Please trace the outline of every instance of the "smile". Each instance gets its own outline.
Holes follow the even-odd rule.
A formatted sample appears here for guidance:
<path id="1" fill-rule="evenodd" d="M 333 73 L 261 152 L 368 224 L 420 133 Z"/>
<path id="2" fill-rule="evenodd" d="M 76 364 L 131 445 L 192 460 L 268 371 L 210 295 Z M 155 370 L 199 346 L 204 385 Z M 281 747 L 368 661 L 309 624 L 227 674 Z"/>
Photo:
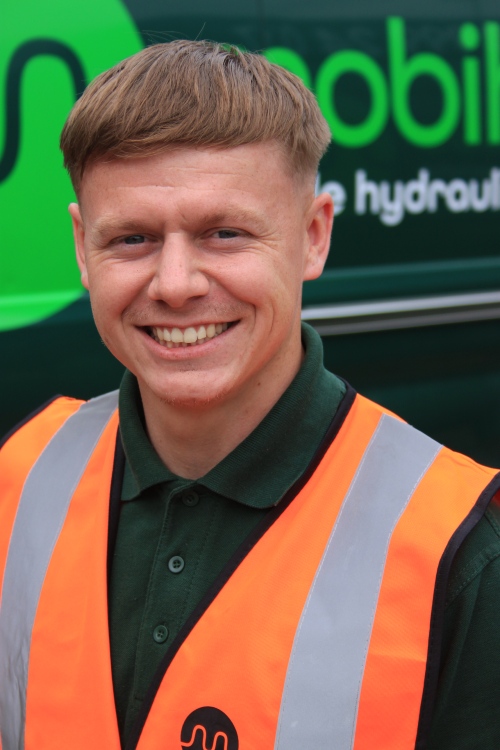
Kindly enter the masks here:
<path id="1" fill-rule="evenodd" d="M 154 326 L 147 329 L 150 336 L 158 343 L 168 348 L 174 348 L 190 346 L 195 346 L 215 337 L 226 331 L 231 323 L 209 323 L 211 324 L 194 327 L 189 327 L 182 329 L 177 327 L 169 328 L 162 328 Z"/>

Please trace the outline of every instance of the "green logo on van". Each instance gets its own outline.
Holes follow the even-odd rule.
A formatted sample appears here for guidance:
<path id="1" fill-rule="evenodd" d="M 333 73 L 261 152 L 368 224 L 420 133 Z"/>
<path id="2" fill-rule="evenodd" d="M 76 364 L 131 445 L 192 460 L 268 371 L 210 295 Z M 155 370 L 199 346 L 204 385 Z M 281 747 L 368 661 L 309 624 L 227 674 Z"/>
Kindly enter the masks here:
<path id="1" fill-rule="evenodd" d="M 123 58 L 143 48 L 136 26 L 121 0 L 88 0 L 84 3 L 70 3 L 66 0 L 28 0 L 12 4 L 0 30 L 0 99 L 8 104 L 0 129 L 0 331 L 35 323 L 64 308 L 83 293 L 74 259 L 67 205 L 74 198 L 58 147 L 59 133 L 71 106 L 88 81 Z M 340 49 L 323 60 L 314 77 L 304 57 L 288 47 L 272 47 L 264 52 L 267 58 L 299 75 L 315 93 L 337 144 L 354 150 L 376 142 L 391 121 L 403 139 L 414 146 L 426 149 L 440 147 L 457 134 L 467 147 L 500 144 L 500 24 L 492 21 L 479 25 L 467 22 L 458 27 L 455 40 L 458 64 L 430 51 L 408 52 L 406 23 L 401 17 L 389 17 L 385 26 L 387 63 L 383 65 L 361 49 Z M 338 83 L 346 74 L 360 77 L 368 92 L 368 107 L 361 122 L 346 122 L 338 101 Z M 412 86 L 421 79 L 439 90 L 441 105 L 433 121 L 424 123 L 415 116 L 411 104 Z"/>
<path id="2" fill-rule="evenodd" d="M 472 23 L 465 23 L 460 27 L 457 39 L 457 49 L 463 53 L 460 72 L 456 73 L 450 63 L 437 54 L 426 52 L 409 55 L 407 51 L 405 21 L 398 17 L 389 17 L 386 26 L 388 66 L 386 70 L 365 52 L 347 49 L 336 52 L 323 61 L 317 73 L 314 87 L 310 70 L 301 56 L 288 48 L 274 47 L 264 52 L 267 58 L 301 77 L 307 85 L 315 90 L 320 106 L 331 128 L 333 140 L 343 146 L 353 148 L 367 146 L 379 138 L 385 129 L 390 117 L 403 138 L 417 147 L 426 148 L 441 146 L 456 132 L 462 122 L 462 136 L 465 144 L 471 146 L 483 143 L 494 145 L 500 144 L 500 24 L 487 21 L 481 29 Z M 369 110 L 362 122 L 355 124 L 345 122 L 339 114 L 336 99 L 336 86 L 340 78 L 347 74 L 355 74 L 363 79 L 368 89 L 370 98 Z M 413 84 L 421 77 L 431 79 L 441 92 L 442 104 L 440 114 L 434 122 L 425 124 L 418 121 L 411 109 L 410 94 Z M 484 86 L 486 122 L 482 122 L 482 96 Z"/>
<path id="3" fill-rule="evenodd" d="M 74 258 L 70 220 L 65 214 L 67 205 L 74 198 L 58 146 L 58 137 L 66 117 L 77 96 L 88 82 L 99 73 L 142 47 L 141 40 L 133 22 L 120 0 L 88 0 L 84 3 L 70 3 L 64 0 L 42 3 L 37 0 L 25 0 L 21 3 L 13 3 L 3 16 L 0 34 L 0 100 L 7 100 L 7 108 L 0 129 L 0 331 L 34 323 L 60 310 L 80 296 L 82 291 Z"/>

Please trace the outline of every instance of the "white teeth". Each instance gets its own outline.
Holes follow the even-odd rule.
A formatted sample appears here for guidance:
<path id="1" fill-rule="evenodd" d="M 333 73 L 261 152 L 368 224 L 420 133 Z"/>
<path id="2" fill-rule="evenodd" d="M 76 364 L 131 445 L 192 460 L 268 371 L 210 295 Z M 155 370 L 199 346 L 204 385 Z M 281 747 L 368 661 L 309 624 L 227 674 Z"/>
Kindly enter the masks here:
<path id="1" fill-rule="evenodd" d="M 196 342 L 197 342 L 198 338 L 197 332 L 195 328 L 193 327 L 188 327 L 184 332 L 184 342 L 187 344 L 192 344 Z"/>
<path id="2" fill-rule="evenodd" d="M 218 335 L 227 330 L 229 323 L 221 323 L 213 324 L 213 323 L 206 326 L 202 325 L 197 328 L 191 326 L 183 330 L 177 327 L 170 329 L 166 328 L 152 327 L 151 332 L 154 339 L 168 348 L 173 348 L 191 346 L 201 343 Z"/>
<path id="3" fill-rule="evenodd" d="M 183 343 L 184 339 L 184 337 L 182 331 L 178 328 L 174 327 L 171 332 L 171 338 L 172 342 L 177 343 Z"/>

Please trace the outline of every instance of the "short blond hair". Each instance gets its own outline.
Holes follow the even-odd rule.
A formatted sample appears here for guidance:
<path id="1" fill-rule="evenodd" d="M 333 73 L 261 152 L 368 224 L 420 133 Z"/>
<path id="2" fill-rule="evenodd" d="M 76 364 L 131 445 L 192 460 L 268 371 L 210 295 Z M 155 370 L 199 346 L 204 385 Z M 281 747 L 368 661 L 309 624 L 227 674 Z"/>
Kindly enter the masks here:
<path id="1" fill-rule="evenodd" d="M 257 142 L 275 141 L 281 146 L 294 172 L 301 174 L 315 174 L 320 160 L 330 141 L 330 131 L 313 94 L 297 76 L 270 62 L 262 55 L 243 51 L 235 47 L 206 41 L 178 40 L 148 47 L 98 76 L 87 88 L 70 113 L 61 135 L 61 146 L 66 167 L 77 192 L 87 164 L 107 158 L 128 158 L 158 154 L 175 145 L 198 147 L 230 147 Z"/>

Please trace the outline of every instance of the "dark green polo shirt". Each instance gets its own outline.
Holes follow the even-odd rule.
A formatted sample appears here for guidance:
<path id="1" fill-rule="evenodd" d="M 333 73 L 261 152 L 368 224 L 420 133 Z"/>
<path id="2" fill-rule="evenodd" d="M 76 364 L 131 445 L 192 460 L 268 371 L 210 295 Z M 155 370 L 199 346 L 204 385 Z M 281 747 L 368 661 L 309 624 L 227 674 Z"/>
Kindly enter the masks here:
<path id="1" fill-rule="evenodd" d="M 226 563 L 262 517 L 275 505 L 306 469 L 327 429 L 345 392 L 345 384 L 324 368 L 321 339 L 309 326 L 303 326 L 303 338 L 306 354 L 299 372 L 287 390 L 255 430 L 223 460 L 202 478 L 194 481 L 178 477 L 166 468 L 150 443 L 144 429 L 143 414 L 137 383 L 131 373 L 125 373 L 120 389 L 119 405 L 121 433 L 126 459 L 119 524 L 112 566 L 110 592 L 110 630 L 112 663 L 118 719 L 123 743 L 140 707 L 154 672 L 181 627 Z"/>
<path id="2" fill-rule="evenodd" d="M 163 464 L 145 435 L 141 402 L 135 378 L 126 372 L 120 388 L 120 424 L 126 459 L 120 518 L 111 576 L 110 599 L 110 628 L 113 675 L 121 736 L 124 743 L 153 674 L 176 634 L 231 556 L 253 528 L 305 470 L 328 427 L 346 389 L 342 382 L 323 368 L 321 339 L 306 325 L 303 329 L 306 357 L 294 381 L 254 432 L 204 477 L 195 481 L 175 477 Z M 494 502 L 462 546 L 455 559 L 449 583 L 439 689 L 428 750 L 499 750 L 500 742 L 500 512 Z"/>

